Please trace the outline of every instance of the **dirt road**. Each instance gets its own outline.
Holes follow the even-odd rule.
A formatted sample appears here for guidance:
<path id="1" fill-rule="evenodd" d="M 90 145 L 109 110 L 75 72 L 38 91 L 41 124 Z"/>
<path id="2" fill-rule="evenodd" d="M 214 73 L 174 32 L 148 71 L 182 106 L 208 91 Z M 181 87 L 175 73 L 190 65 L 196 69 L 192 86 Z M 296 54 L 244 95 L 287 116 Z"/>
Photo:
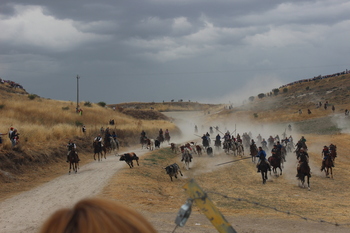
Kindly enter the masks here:
<path id="1" fill-rule="evenodd" d="M 47 217 L 59 208 L 71 206 L 79 200 L 85 197 L 89 197 L 97 195 L 108 182 L 111 177 L 122 167 L 126 165 L 124 162 L 120 162 L 117 156 L 111 155 L 101 162 L 93 162 L 81 167 L 77 174 L 66 174 L 34 189 L 8 199 L 0 203 L 0 233 L 15 233 L 24 232 L 29 233 L 38 231 L 38 228 Z M 132 150 L 140 156 L 145 152 L 143 151 Z"/>

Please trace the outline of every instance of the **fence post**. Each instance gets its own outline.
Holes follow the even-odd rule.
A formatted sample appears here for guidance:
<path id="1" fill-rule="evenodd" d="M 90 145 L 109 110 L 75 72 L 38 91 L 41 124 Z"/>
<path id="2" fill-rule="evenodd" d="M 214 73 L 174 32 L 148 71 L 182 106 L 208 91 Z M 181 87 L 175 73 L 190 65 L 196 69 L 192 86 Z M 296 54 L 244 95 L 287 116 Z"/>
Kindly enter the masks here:
<path id="1" fill-rule="evenodd" d="M 191 179 L 188 183 L 186 183 L 183 187 L 190 197 L 197 205 L 206 216 L 216 229 L 221 233 L 237 233 L 221 213 L 216 207 L 213 202 L 209 199 L 207 195 L 201 188 L 194 180 L 195 179 Z"/>

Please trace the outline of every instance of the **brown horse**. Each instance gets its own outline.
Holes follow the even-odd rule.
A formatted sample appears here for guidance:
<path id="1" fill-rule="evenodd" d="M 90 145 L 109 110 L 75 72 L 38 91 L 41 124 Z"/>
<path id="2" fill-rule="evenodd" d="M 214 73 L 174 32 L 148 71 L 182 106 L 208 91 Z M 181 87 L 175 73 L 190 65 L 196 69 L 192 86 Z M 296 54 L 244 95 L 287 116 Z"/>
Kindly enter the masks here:
<path id="1" fill-rule="evenodd" d="M 94 160 L 96 160 L 96 153 L 98 157 L 98 161 L 102 161 L 103 155 L 106 160 L 106 155 L 107 151 L 105 147 L 101 145 L 98 141 L 94 141 L 93 143 L 94 153 Z"/>
<path id="2" fill-rule="evenodd" d="M 281 161 L 281 157 L 279 156 L 271 156 L 268 158 L 268 162 L 269 160 L 271 167 L 272 165 L 272 170 L 275 175 L 278 176 L 277 173 L 277 168 L 281 169 L 280 170 L 280 175 L 282 175 Z M 271 176 L 271 171 L 270 174 Z"/>
<path id="3" fill-rule="evenodd" d="M 309 181 L 311 176 L 310 169 L 310 168 L 307 162 L 302 162 L 297 170 L 298 176 L 297 174 L 298 180 L 300 180 L 302 188 L 303 187 L 305 187 L 305 176 L 306 178 L 306 179 L 309 192 L 310 190 L 310 183 Z"/>
<path id="4" fill-rule="evenodd" d="M 69 173 L 70 175 L 72 168 L 74 172 L 77 173 L 77 171 L 79 168 L 79 161 L 77 153 L 73 148 L 68 155 L 69 167 Z"/>
<path id="5" fill-rule="evenodd" d="M 333 179 L 333 176 L 332 169 L 334 165 L 333 166 L 333 161 L 331 156 L 329 156 L 324 160 L 326 161 L 322 161 L 322 166 L 321 171 L 324 170 L 327 178 L 331 178 Z M 329 176 L 330 174 L 330 177 Z"/>
<path id="6" fill-rule="evenodd" d="M 253 145 L 250 145 L 250 153 L 252 161 L 253 162 L 255 163 L 256 161 L 256 155 L 258 154 L 258 150 L 256 145 L 255 144 L 251 144 Z"/>

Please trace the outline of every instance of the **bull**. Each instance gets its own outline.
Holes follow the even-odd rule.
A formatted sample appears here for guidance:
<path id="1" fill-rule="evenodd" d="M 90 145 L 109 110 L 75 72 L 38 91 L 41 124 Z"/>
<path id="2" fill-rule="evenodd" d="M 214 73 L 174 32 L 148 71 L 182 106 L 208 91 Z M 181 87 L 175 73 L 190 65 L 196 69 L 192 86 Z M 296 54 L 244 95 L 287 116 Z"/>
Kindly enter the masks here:
<path id="1" fill-rule="evenodd" d="M 173 181 L 172 177 L 174 176 L 177 180 L 177 174 L 178 176 L 179 172 L 182 177 L 183 175 L 178 164 L 174 163 L 175 164 L 170 165 L 165 168 L 166 172 L 169 176 L 171 180 L 172 181 Z"/>
<path id="2" fill-rule="evenodd" d="M 139 161 L 138 163 L 139 157 L 133 152 L 129 152 L 131 153 L 125 153 L 122 155 L 121 155 L 119 160 L 121 161 L 125 161 L 129 166 L 131 169 L 134 165 L 133 164 L 133 161 L 134 159 L 139 167 Z"/>

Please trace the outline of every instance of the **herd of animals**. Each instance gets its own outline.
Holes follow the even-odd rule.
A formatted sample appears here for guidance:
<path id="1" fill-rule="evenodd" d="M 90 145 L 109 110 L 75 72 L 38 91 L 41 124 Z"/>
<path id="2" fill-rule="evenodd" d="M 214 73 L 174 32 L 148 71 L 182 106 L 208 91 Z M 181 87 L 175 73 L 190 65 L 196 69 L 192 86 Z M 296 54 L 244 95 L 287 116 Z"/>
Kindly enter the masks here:
<path id="1" fill-rule="evenodd" d="M 282 174 L 283 165 L 286 160 L 287 153 L 295 153 L 296 157 L 299 162 L 298 164 L 296 177 L 300 180 L 302 188 L 307 186 L 310 191 L 310 183 L 309 181 L 311 176 L 307 151 L 306 140 L 303 136 L 295 145 L 291 135 L 288 139 L 284 133 L 281 141 L 278 135 L 274 137 L 270 136 L 266 142 L 259 134 L 256 138 L 256 143 L 251 133 L 243 133 L 241 137 L 239 134 L 233 136 L 228 132 L 222 137 L 218 134 L 214 140 L 215 151 L 219 153 L 223 150 L 227 154 L 231 154 L 243 158 L 245 151 L 249 151 L 249 156 L 244 158 L 251 158 L 252 162 L 257 163 L 256 167 L 261 174 L 264 185 L 266 183 L 268 171 L 272 172 L 277 176 Z M 142 148 L 153 150 L 160 147 L 161 143 L 166 142 L 170 147 L 172 152 L 177 154 L 181 153 L 182 157 L 181 162 L 185 163 L 184 166 L 188 171 L 194 155 L 202 156 L 204 154 L 210 156 L 214 156 L 214 152 L 211 143 L 210 135 L 208 133 L 201 136 L 202 143 L 192 141 L 187 143 L 182 144 L 170 143 L 170 136 L 164 137 L 161 135 L 155 139 L 151 139 L 141 136 L 140 141 Z M 330 146 L 324 146 L 322 151 L 323 157 L 321 171 L 324 170 L 327 177 L 333 178 L 332 169 L 334 166 L 334 161 L 337 155 L 335 145 L 331 144 Z M 134 167 L 134 160 L 139 167 L 139 157 L 133 152 L 128 152 L 120 155 L 119 161 L 125 161 L 131 169 Z M 180 167 L 176 162 L 164 168 L 170 178 L 173 182 L 173 177 L 178 178 L 179 173 L 183 177 Z M 103 157 L 106 158 L 106 152 L 116 149 L 113 147 L 107 147 L 101 148 L 94 140 L 94 159 L 96 160 L 95 155 L 98 154 L 98 161 L 101 161 Z M 72 165 L 75 173 L 79 167 L 79 161 L 75 157 L 76 152 L 72 152 L 70 158 L 70 173 Z M 270 151 L 272 155 L 267 157 Z M 278 174 L 277 169 L 281 172 Z"/>

